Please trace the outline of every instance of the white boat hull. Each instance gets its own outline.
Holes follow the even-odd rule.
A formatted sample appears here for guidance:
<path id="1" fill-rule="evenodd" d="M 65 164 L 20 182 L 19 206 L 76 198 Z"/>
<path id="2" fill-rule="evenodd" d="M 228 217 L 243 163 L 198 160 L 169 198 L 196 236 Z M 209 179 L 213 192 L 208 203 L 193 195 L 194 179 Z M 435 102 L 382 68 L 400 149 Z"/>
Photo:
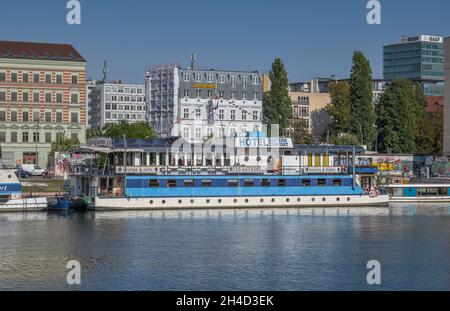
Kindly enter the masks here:
<path id="1" fill-rule="evenodd" d="M 13 212 L 34 211 L 38 211 L 43 210 L 47 208 L 47 202 L 48 204 L 47 198 L 28 198 L 24 199 L 18 199 L 10 200 L 4 204 L 0 204 L 0 212 Z"/>
<path id="2" fill-rule="evenodd" d="M 342 207 L 358 206 L 362 207 L 377 206 L 388 206 L 389 202 L 389 195 L 382 195 L 375 197 L 371 197 L 367 195 L 352 195 L 344 196 L 287 196 L 253 197 L 184 197 L 162 198 L 134 198 L 116 197 L 112 198 L 100 197 L 96 197 L 90 208 L 98 210 L 150 210 L 173 209 L 200 209 L 223 208 L 253 208 L 302 207 Z"/>

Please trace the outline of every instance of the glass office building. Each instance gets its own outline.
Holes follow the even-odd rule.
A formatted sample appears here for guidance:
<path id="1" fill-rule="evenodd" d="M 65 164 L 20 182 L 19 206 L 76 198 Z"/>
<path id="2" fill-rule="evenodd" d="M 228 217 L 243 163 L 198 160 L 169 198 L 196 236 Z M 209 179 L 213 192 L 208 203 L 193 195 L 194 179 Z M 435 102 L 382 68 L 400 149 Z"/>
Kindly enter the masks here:
<path id="1" fill-rule="evenodd" d="M 436 36 L 420 35 L 421 36 L 401 37 L 401 43 L 384 46 L 383 53 L 383 67 L 384 79 L 389 80 L 402 79 L 406 79 L 423 83 L 424 87 L 424 91 L 427 96 L 442 96 L 444 88 L 443 86 L 444 76 L 444 50 L 443 37 Z"/>

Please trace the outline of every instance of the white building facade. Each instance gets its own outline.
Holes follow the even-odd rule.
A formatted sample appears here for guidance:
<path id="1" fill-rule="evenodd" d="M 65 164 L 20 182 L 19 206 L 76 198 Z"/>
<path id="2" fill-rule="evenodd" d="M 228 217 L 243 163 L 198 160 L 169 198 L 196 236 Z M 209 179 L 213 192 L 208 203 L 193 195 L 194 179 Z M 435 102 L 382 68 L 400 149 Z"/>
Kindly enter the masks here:
<path id="1" fill-rule="evenodd" d="M 196 142 L 215 137 L 233 136 L 238 133 L 262 130 L 262 87 L 260 74 L 256 71 L 231 71 L 208 69 L 187 69 L 181 68 L 177 65 L 166 65 L 152 68 L 146 73 L 147 119 L 162 137 L 179 137 Z"/>
<path id="2" fill-rule="evenodd" d="M 100 129 L 105 125 L 111 123 L 117 123 L 123 120 L 132 123 L 146 121 L 145 89 L 144 85 L 113 83 L 97 83 L 94 88 L 88 84 L 89 102 L 88 106 L 89 116 L 89 127 L 95 129 Z"/>

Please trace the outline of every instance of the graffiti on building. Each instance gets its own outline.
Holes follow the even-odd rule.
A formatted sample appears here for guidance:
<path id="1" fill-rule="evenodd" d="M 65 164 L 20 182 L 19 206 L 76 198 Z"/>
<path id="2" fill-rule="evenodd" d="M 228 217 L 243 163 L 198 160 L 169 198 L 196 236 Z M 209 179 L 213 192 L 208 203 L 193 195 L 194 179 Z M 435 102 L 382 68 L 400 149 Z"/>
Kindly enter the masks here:
<path id="1" fill-rule="evenodd" d="M 428 156 L 425 161 L 425 165 L 429 170 L 430 177 L 450 177 L 450 158 L 448 157 L 442 157 Z"/>

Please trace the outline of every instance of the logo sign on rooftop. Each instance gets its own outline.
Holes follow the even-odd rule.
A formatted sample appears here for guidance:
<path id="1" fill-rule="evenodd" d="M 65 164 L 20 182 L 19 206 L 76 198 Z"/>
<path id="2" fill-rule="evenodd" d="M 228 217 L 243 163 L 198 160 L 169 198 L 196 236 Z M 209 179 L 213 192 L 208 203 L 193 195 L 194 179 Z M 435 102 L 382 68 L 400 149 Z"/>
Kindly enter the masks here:
<path id="1" fill-rule="evenodd" d="M 86 145 L 88 147 L 104 147 L 109 148 L 113 147 L 113 143 L 111 138 L 105 137 L 97 137 L 99 138 L 95 138 L 87 140 Z"/>
<path id="2" fill-rule="evenodd" d="M 426 42 L 439 43 L 443 43 L 443 37 L 439 36 L 419 35 L 421 36 L 409 36 L 401 37 L 401 43 L 420 42 Z"/>
<path id="3" fill-rule="evenodd" d="M 205 89 L 216 89 L 216 84 L 212 83 L 204 83 L 202 84 L 192 84 L 192 88 Z"/>

